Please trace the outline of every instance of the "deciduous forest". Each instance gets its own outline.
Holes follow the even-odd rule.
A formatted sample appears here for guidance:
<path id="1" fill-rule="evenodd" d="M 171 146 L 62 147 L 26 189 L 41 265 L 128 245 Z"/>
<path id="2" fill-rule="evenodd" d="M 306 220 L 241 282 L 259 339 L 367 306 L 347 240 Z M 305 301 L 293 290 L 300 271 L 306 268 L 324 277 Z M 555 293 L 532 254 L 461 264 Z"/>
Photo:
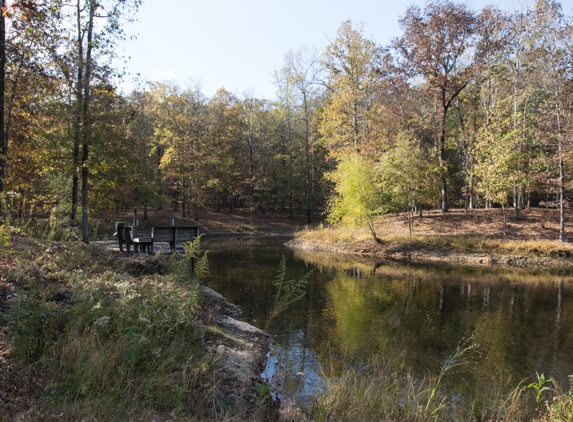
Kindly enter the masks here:
<path id="1" fill-rule="evenodd" d="M 523 208 L 539 204 L 559 208 L 561 221 L 560 241 L 566 240 L 564 226 L 573 160 L 572 22 L 555 0 L 539 0 L 528 9 L 512 12 L 491 7 L 475 10 L 465 4 L 444 0 L 431 0 L 422 8 L 411 5 L 399 20 L 402 35 L 392 40 L 370 40 L 362 23 L 343 21 L 329 46 L 323 51 L 307 47 L 286 52 L 283 66 L 275 70 L 276 99 L 257 98 L 251 92 L 233 93 L 222 88 L 210 98 L 202 93 L 200 84 L 140 81 L 131 93 L 120 89 L 123 74 L 110 64 L 117 44 L 126 41 L 125 24 L 135 18 L 139 0 L 112 2 L 99 1 L 19 0 L 4 4 L 0 28 L 0 92 L 2 133 L 0 137 L 0 187 L 4 208 L 50 212 L 54 218 L 82 228 L 82 239 L 88 241 L 90 214 L 112 214 L 125 206 L 173 207 L 189 218 L 200 218 L 201 212 L 231 212 L 238 206 L 252 213 L 305 215 L 309 222 L 326 212 L 330 220 L 354 223 L 368 224 L 372 216 L 395 211 L 421 212 L 425 209 L 492 207 L 512 208 L 516 219 Z"/>
<path id="2" fill-rule="evenodd" d="M 572 352 L 573 245 L 567 241 L 569 197 L 573 189 L 573 20 L 556 0 L 538 0 L 512 11 L 489 6 L 479 10 L 457 0 L 432 0 L 405 8 L 398 22 L 402 32 L 392 40 L 372 40 L 364 23 L 344 21 L 324 49 L 293 46 L 273 74 L 275 99 L 224 89 L 207 96 L 199 82 L 145 81 L 121 69 L 120 44 L 130 42 L 127 27 L 136 17 L 143 0 L 0 0 L 0 420 L 30 421 L 125 420 L 182 421 L 556 421 L 573 420 Z M 153 236 L 136 236 L 137 210 L 131 227 L 119 220 L 136 207 Z M 207 232 L 211 256 L 201 250 L 201 236 Z M 171 227 L 155 218 L 165 210 Z M 115 221 L 117 242 L 107 239 Z M 103 235 L 96 228 L 104 220 L 108 227 Z"/>

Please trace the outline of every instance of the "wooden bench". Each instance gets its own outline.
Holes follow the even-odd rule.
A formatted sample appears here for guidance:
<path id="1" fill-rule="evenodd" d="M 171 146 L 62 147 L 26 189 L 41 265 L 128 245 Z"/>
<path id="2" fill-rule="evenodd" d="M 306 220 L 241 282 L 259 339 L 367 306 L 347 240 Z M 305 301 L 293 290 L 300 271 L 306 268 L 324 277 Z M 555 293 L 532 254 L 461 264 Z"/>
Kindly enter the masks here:
<path id="1" fill-rule="evenodd" d="M 141 252 L 151 254 L 153 253 L 153 241 L 151 237 L 145 236 L 133 238 L 133 226 L 125 226 L 122 224 L 116 224 L 116 233 L 113 235 L 117 237 L 119 249 L 122 253 L 124 244 L 127 252 L 131 254 L 131 245 L 133 245 L 135 253 L 138 253 L 141 247 Z"/>
<path id="2" fill-rule="evenodd" d="M 151 248 L 153 251 L 153 243 L 158 242 L 165 242 L 169 243 L 171 252 L 175 253 L 177 243 L 180 243 L 192 241 L 199 236 L 199 227 L 185 227 L 165 226 L 163 227 L 153 227 L 151 236 L 152 240 Z"/>

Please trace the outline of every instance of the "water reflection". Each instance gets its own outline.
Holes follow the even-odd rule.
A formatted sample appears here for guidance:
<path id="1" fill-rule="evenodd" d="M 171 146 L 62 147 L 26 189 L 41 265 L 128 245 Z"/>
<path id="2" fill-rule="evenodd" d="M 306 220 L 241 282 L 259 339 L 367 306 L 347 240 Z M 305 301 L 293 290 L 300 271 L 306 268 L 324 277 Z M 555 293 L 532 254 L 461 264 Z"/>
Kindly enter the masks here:
<path id="1" fill-rule="evenodd" d="M 307 397 L 322 385 L 321 375 L 325 367 L 334 370 L 348 364 L 359 364 L 374 356 L 386 356 L 396 365 L 407 368 L 420 378 L 429 371 L 438 371 L 461 342 L 469 341 L 475 346 L 446 382 L 456 394 L 470 394 L 473 388 L 510 388 L 538 372 L 553 377 L 562 387 L 567 388 L 567 375 L 573 373 L 573 279 L 569 274 L 519 270 L 514 271 L 483 268 L 425 268 L 393 264 L 375 265 L 364 259 L 354 261 L 339 256 L 292 251 L 282 246 L 284 238 L 260 239 L 210 239 L 203 243 L 209 251 L 211 274 L 206 283 L 242 308 L 244 321 L 263 328 L 272 307 L 273 288 L 272 281 L 283 253 L 287 256 L 288 278 L 299 278 L 312 268 L 316 268 L 304 298 L 272 321 L 268 330 L 273 337 L 274 347 L 269 360 L 269 372 L 287 394 Z"/>

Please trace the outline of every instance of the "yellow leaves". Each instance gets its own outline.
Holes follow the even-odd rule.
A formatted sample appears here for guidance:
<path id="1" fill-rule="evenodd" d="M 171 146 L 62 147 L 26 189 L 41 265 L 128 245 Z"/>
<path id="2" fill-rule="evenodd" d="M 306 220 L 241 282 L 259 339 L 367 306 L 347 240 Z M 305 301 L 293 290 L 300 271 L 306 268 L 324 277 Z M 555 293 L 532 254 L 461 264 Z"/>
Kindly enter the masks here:
<path id="1" fill-rule="evenodd" d="M 10 245 L 10 233 L 8 229 L 5 225 L 0 225 L 0 248 L 9 247 Z"/>
<path id="2" fill-rule="evenodd" d="M 374 68 L 379 56 L 378 48 L 372 41 L 363 37 L 362 27 L 353 28 L 351 21 L 345 21 L 338 32 L 338 38 L 327 49 L 325 56 L 325 63 L 329 72 L 328 84 L 330 89 L 330 100 L 325 106 L 323 112 L 323 118 L 319 131 L 326 140 L 327 145 L 333 150 L 337 150 L 341 147 L 352 146 L 357 150 L 364 143 L 369 131 L 370 123 L 376 116 L 371 111 L 370 103 L 375 90 L 375 82 L 377 78 Z"/>
<path id="3" fill-rule="evenodd" d="M 379 196 L 375 182 L 375 174 L 373 164 L 357 154 L 349 154 L 346 159 L 340 162 L 338 167 L 333 175 L 333 179 L 336 183 L 335 189 L 336 195 L 330 206 L 328 218 L 332 222 L 341 221 L 345 224 L 352 225 L 360 225 L 372 215 L 374 214 L 379 207 Z"/>

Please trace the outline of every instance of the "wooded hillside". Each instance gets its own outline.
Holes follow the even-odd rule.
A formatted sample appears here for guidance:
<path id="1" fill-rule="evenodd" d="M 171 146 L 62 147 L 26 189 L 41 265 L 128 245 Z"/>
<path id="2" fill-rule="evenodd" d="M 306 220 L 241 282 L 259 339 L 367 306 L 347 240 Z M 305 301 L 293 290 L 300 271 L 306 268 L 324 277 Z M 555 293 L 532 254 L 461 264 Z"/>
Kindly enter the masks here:
<path id="1" fill-rule="evenodd" d="M 346 20 L 325 52 L 310 48 L 289 51 L 274 75 L 278 95 L 273 99 L 256 98 L 250 91 L 237 95 L 222 88 L 212 97 L 205 96 L 199 84 L 182 87 L 170 82 L 142 82 L 129 94 L 119 90 L 121 75 L 110 65 L 116 46 L 125 39 L 121 26 L 134 17 L 140 0 L 119 1 L 77 0 L 68 5 L 56 0 L 3 2 L 0 34 L 0 56 L 5 56 L 5 74 L 0 74 L 1 123 L 4 129 L 0 137 L 0 191 L 3 209 L 44 211 L 71 225 L 81 225 L 83 240 L 89 240 L 89 213 L 110 213 L 121 206 L 176 207 L 186 216 L 198 219 L 200 210 L 216 212 L 240 207 L 252 212 L 306 215 L 308 223 L 326 208 L 332 221 L 367 224 L 372 216 L 388 212 L 457 207 L 512 206 L 517 219 L 520 209 L 541 203 L 560 208 L 560 241 L 565 241 L 564 223 L 573 159 L 572 22 L 555 0 L 540 0 L 530 9 L 510 12 L 490 7 L 476 11 L 463 4 L 444 0 L 430 1 L 422 8 L 411 6 L 399 20 L 403 35 L 382 45 L 366 36 L 364 26 Z"/>

